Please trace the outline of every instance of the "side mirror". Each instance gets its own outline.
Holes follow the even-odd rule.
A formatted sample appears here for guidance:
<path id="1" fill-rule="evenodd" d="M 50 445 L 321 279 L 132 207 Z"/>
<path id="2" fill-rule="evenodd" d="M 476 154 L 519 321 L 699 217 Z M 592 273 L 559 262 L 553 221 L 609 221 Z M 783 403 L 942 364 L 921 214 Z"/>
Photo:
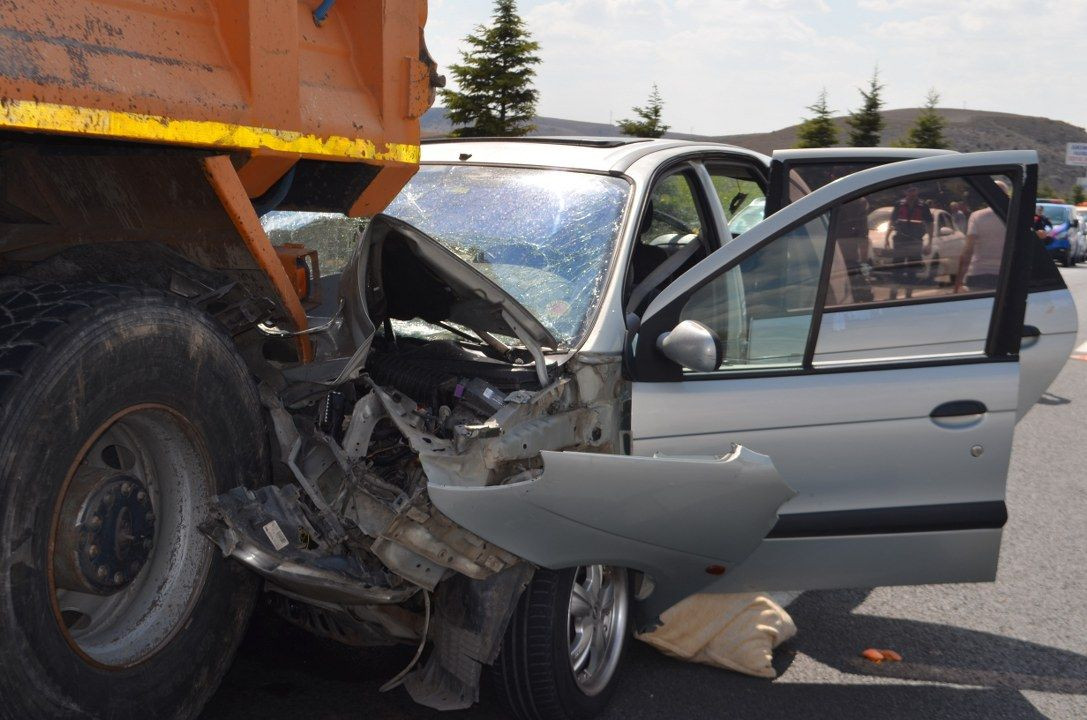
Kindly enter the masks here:
<path id="1" fill-rule="evenodd" d="M 1079 227 L 1080 223 L 1078 219 L 1072 219 L 1071 222 L 1071 227 Z"/>
<path id="2" fill-rule="evenodd" d="M 723 359 L 722 344 L 716 332 L 702 323 L 692 320 L 683 320 L 671 331 L 660 335 L 657 340 L 657 347 L 668 359 L 685 368 L 703 372 L 711 372 L 719 367 Z"/>

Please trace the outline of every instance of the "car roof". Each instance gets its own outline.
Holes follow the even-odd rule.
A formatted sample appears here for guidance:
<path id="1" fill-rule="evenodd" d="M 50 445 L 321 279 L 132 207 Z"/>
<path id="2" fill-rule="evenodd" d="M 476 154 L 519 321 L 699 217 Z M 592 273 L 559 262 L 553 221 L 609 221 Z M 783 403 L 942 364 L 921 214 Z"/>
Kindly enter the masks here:
<path id="1" fill-rule="evenodd" d="M 624 172 L 637 160 L 657 152 L 679 149 L 688 149 L 693 152 L 732 151 L 767 163 L 768 158 L 745 148 L 720 143 L 667 139 L 652 139 L 621 137 L 527 137 L 523 138 L 458 138 L 423 139 L 422 162 L 470 162 L 474 164 L 520 165 L 585 170 L 600 172 Z"/>

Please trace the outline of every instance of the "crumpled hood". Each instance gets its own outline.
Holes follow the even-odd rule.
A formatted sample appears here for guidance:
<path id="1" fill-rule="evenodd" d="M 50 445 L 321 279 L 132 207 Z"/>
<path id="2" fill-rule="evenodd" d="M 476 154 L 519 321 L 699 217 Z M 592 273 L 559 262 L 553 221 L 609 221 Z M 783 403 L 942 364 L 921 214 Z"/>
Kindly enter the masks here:
<path id="1" fill-rule="evenodd" d="M 361 346 L 375 332 L 375 323 L 388 318 L 404 320 L 419 318 L 429 322 L 450 321 L 476 330 L 518 338 L 528 346 L 556 348 L 559 344 L 550 331 L 520 303 L 493 281 L 418 228 L 391 216 L 379 214 L 371 220 L 342 276 L 339 291 L 344 308 L 344 332 L 349 332 L 354 345 Z"/>

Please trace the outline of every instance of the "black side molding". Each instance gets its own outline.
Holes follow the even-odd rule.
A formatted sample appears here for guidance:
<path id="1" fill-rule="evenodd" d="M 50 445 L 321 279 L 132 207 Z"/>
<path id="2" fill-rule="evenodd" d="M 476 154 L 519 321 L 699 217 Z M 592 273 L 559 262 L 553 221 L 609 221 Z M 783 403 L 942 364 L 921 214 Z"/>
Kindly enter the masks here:
<path id="1" fill-rule="evenodd" d="M 999 529 L 1005 525 L 1008 517 L 1005 503 L 1001 501 L 916 506 L 808 513 L 782 514 L 767 538 L 787 538 L 867 535 L 984 529 Z"/>
<path id="2" fill-rule="evenodd" d="M 935 408 L 930 414 L 930 418 L 938 418 L 966 416 L 983 414 L 987 412 L 987 408 L 984 403 L 973 400 L 958 400 L 944 403 Z"/>
<path id="3" fill-rule="evenodd" d="M 1023 325 L 1022 336 L 1024 338 L 1033 338 L 1040 337 L 1041 333 L 1039 329 L 1032 325 Z"/>

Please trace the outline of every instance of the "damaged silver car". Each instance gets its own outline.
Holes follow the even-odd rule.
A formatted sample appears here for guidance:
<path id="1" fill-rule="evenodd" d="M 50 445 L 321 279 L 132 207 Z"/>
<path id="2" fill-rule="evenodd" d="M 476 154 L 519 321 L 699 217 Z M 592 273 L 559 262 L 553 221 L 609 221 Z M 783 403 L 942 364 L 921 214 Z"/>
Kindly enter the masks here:
<path id="1" fill-rule="evenodd" d="M 290 360 L 295 335 L 268 326 L 260 393 L 274 430 L 275 484 L 220 494 L 203 529 L 223 552 L 261 574 L 283 616 L 319 634 L 357 645 L 417 643 L 416 662 L 388 681 L 430 708 L 465 708 L 476 701 L 485 670 L 513 715 L 526 719 L 591 717 L 608 703 L 630 631 L 654 626 L 663 611 L 694 593 L 992 580 L 1006 513 L 1004 487 L 1014 425 L 1054 379 L 1075 338 L 1072 300 L 1051 263 L 1037 263 L 1027 225 L 1038 171 L 1034 152 L 943 154 L 872 149 L 767 157 L 729 146 L 670 141 L 538 140 L 429 143 L 421 170 L 386 210 L 366 224 L 342 273 L 327 279 L 326 311 L 306 334 L 317 360 L 304 364 Z M 964 282 L 941 284 L 907 266 L 876 273 L 861 260 L 857 244 L 867 242 L 866 212 L 897 203 L 911 186 L 934 200 L 965 203 L 990 233 L 969 245 Z M 728 221 L 762 204 L 771 215 L 734 239 Z"/>

